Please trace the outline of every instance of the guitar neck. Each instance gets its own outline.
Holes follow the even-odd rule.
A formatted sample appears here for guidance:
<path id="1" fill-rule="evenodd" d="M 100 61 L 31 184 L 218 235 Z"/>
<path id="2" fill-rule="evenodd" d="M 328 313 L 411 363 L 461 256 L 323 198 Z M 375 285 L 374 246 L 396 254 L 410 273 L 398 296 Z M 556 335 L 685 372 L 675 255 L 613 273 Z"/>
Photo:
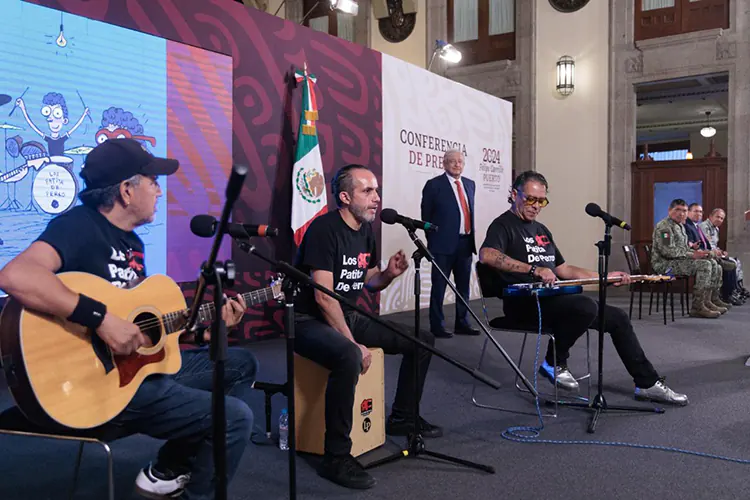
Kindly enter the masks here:
<path id="1" fill-rule="evenodd" d="M 265 287 L 267 288 L 252 291 L 241 295 L 248 307 L 269 301 L 274 298 L 273 287 Z M 190 310 L 186 309 L 163 315 L 164 322 L 167 327 L 168 333 L 172 333 L 183 329 L 185 325 L 185 319 Z M 215 306 L 213 300 L 201 305 L 198 312 L 198 321 L 202 323 L 212 321 L 215 313 Z"/>
<path id="2" fill-rule="evenodd" d="M 559 281 L 555 282 L 555 286 L 573 286 L 582 285 L 580 286 L 599 284 L 599 278 L 590 278 L 588 279 L 571 280 L 567 280 Z M 653 277 L 645 275 L 633 275 L 630 277 L 633 282 L 646 280 Z M 605 282 L 609 284 L 616 283 L 622 281 L 622 277 L 608 277 Z"/>

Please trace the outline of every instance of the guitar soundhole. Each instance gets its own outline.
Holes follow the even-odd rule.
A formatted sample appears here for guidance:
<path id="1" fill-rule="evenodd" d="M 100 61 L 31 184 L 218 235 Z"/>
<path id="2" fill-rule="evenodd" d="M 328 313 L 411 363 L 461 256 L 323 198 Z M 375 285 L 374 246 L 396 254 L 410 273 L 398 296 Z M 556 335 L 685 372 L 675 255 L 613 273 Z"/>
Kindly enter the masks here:
<path id="1" fill-rule="evenodd" d="M 155 346 L 160 341 L 162 334 L 161 324 L 158 317 L 151 313 L 142 313 L 135 317 L 134 323 L 140 326 L 142 332 L 150 342 L 147 347 Z"/>

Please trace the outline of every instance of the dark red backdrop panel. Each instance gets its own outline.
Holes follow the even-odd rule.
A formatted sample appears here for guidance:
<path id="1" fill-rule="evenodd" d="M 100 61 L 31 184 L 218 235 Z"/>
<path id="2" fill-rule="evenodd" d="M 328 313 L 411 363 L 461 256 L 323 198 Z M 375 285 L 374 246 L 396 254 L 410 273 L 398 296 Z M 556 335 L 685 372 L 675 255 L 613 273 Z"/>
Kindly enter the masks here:
<path id="1" fill-rule="evenodd" d="M 291 185 L 290 181 L 301 101 L 301 88 L 296 88 L 290 76 L 295 68 L 307 62 L 309 70 L 317 76 L 317 95 L 320 112 L 318 132 L 328 187 L 329 209 L 334 207 L 329 181 L 337 168 L 349 163 L 367 164 L 382 180 L 381 58 L 379 53 L 246 7 L 231 0 L 25 0 L 33 3 L 151 34 L 167 39 L 231 55 L 233 59 L 233 162 L 250 166 L 246 184 L 233 214 L 234 221 L 269 224 L 281 229 L 279 238 L 257 242 L 259 249 L 276 258 L 289 261 L 293 258 L 294 246 L 290 227 Z M 249 311 L 242 326 L 242 337 L 248 340 L 274 337 L 282 333 L 282 309 L 275 304 Z M 267 265 L 235 248 L 232 255 L 240 272 L 236 290 L 245 291 L 266 285 L 272 273 Z M 374 312 L 378 307 L 378 296 L 365 293 L 360 303 Z M 191 296 L 192 284 L 183 284 L 187 295 Z M 379 222 L 375 224 L 379 236 Z"/>

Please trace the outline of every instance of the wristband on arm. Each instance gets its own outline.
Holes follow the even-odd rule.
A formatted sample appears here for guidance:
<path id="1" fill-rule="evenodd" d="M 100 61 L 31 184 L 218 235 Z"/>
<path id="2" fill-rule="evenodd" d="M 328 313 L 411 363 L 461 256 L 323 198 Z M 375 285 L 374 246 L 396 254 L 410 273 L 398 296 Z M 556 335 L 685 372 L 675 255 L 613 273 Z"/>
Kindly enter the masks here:
<path id="1" fill-rule="evenodd" d="M 78 302 L 75 309 L 67 319 L 68 321 L 79 324 L 88 328 L 95 330 L 103 323 L 107 310 L 106 305 L 80 293 Z"/>

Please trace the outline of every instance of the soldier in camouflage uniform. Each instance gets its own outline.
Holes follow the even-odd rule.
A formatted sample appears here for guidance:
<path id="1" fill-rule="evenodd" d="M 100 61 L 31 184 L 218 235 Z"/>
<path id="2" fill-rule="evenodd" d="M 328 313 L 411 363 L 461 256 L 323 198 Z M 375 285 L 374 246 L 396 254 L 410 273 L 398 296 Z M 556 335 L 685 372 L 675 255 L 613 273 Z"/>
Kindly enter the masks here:
<path id="1" fill-rule="evenodd" d="M 683 226 L 687 217 L 688 208 L 686 202 L 681 199 L 675 199 L 670 204 L 668 217 L 662 220 L 655 226 L 652 239 L 653 247 L 651 254 L 652 267 L 656 273 L 669 273 L 675 275 L 695 276 L 695 284 L 693 294 L 693 301 L 690 311 L 690 316 L 709 318 L 715 318 L 726 312 L 729 305 L 720 300 L 719 292 L 722 282 L 722 268 L 715 260 L 710 258 L 710 252 L 701 250 L 694 250 L 689 247 L 687 235 Z"/>

